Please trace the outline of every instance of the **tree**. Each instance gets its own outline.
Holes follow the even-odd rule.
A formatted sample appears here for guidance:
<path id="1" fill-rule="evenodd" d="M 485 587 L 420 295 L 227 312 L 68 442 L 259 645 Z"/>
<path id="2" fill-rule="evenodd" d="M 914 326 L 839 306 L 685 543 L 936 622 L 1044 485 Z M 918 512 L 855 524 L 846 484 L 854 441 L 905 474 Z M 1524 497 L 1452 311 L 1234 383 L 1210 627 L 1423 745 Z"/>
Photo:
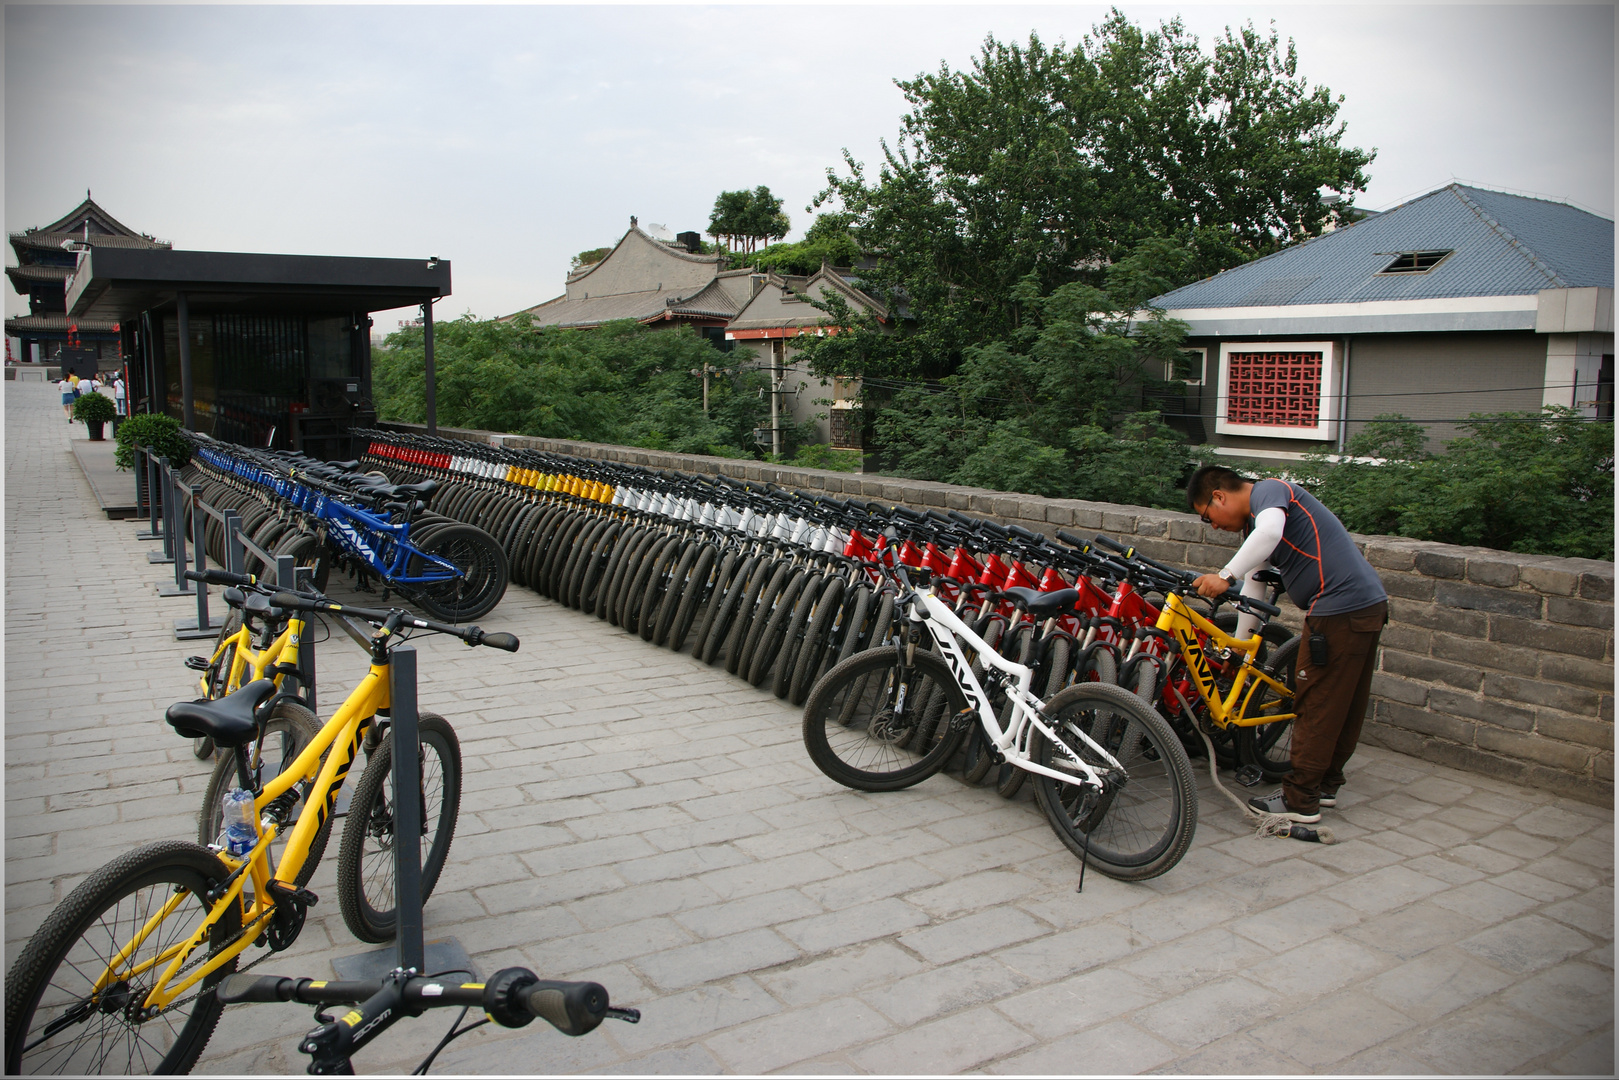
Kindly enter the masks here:
<path id="1" fill-rule="evenodd" d="M 438 420 L 442 425 L 724 456 L 752 456 L 752 431 L 764 423 L 769 404 L 758 392 L 767 384 L 764 374 L 742 365 L 753 356 L 746 348 L 722 354 L 688 328 L 652 329 L 628 320 L 585 330 L 528 327 L 519 322 L 478 321 L 468 317 L 438 324 L 435 332 Z M 418 423 L 425 418 L 423 332 L 414 326 L 392 334 L 373 358 L 373 388 L 381 418 Z M 706 362 L 711 372 L 708 415 L 703 412 L 701 370 Z"/>
<path id="2" fill-rule="evenodd" d="M 1299 77 L 1294 46 L 1248 26 L 1224 33 L 1207 54 L 1177 19 L 1145 32 L 1116 10 L 1077 47 L 1049 47 L 1032 34 L 1026 46 L 988 38 L 967 72 L 941 69 L 898 84 L 911 106 L 874 176 L 845 150 L 843 173 L 831 168 L 816 204 L 841 206 L 862 249 L 882 256 L 866 286 L 905 304 L 914 316 L 914 335 L 899 342 L 866 334 L 842 343 L 844 374 L 859 374 L 866 361 L 885 373 L 936 376 L 954 371 L 967 349 L 1007 335 L 1023 321 L 1016 285 L 1032 273 L 1042 296 L 1074 281 L 1100 286 L 1108 266 L 1153 240 L 1177 252 L 1175 273 L 1163 277 L 1165 287 L 1177 286 L 1317 234 L 1347 202 L 1324 203 L 1323 188 L 1345 195 L 1365 189 L 1371 153 L 1341 145 L 1345 129 L 1335 121 L 1341 99 Z"/>
<path id="3" fill-rule="evenodd" d="M 858 260 L 861 254 L 857 243 L 848 230 L 848 215 L 829 213 L 818 215 L 802 241 L 791 244 L 774 244 L 746 257 L 746 265 L 785 274 L 807 275 L 815 273 L 824 264 L 834 266 L 850 266 Z"/>
<path id="4" fill-rule="evenodd" d="M 570 272 L 575 272 L 585 267 L 602 261 L 614 249 L 610 247 L 601 247 L 580 252 L 573 257 L 570 268 Z"/>
<path id="5" fill-rule="evenodd" d="M 767 186 L 762 185 L 751 191 L 723 192 L 717 197 L 707 231 L 718 240 L 724 240 L 728 250 L 736 246 L 750 254 L 756 251 L 759 241 L 783 238 L 790 229 L 790 219 L 782 210 L 782 200 L 774 197 Z"/>

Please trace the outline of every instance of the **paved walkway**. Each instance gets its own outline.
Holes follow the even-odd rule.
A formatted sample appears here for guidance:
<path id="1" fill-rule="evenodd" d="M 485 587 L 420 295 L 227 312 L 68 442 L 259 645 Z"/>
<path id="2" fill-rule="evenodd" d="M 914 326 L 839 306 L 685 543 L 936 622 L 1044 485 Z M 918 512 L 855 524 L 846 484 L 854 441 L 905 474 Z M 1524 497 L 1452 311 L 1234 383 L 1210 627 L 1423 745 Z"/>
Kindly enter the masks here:
<path id="1" fill-rule="evenodd" d="M 521 635 L 518 655 L 423 640 L 421 703 L 452 718 L 462 743 L 468 782 L 450 862 L 425 914 L 429 936 L 455 936 L 486 974 L 514 962 L 554 977 L 593 977 L 646 1016 L 573 1041 L 540 1024 L 514 1033 L 487 1026 L 448 1047 L 437 1063 L 445 1072 L 798 1073 L 1613 1073 L 1613 812 L 1368 748 L 1355 759 L 1339 811 L 1327 815 L 1343 842 L 1331 847 L 1253 838 L 1206 780 L 1196 845 L 1179 867 L 1150 884 L 1126 885 L 1092 873 L 1077 895 L 1078 868 L 1026 798 L 1012 803 L 942 776 L 901 794 L 863 795 L 837 788 L 806 760 L 795 709 L 698 663 L 515 588 L 485 624 Z M 191 836 L 207 770 L 160 720 L 163 706 L 192 692 L 180 659 L 197 648 L 167 633 L 189 601 L 157 599 L 135 523 L 105 520 L 74 463 L 50 387 L 5 383 L 6 728 L 6 962 L 78 879 L 119 852 L 146 839 Z M 311 1025 L 300 1006 L 232 1006 L 199 1065 L 199 1072 L 301 1073 L 295 1041 Z M 330 978 L 330 960 L 364 951 L 346 933 L 334 899 L 316 907 L 297 945 L 258 970 Z M 408 1072 L 449 1024 L 437 1016 L 397 1026 L 357 1061 L 363 1071 Z M 342 637 L 320 647 L 328 690 L 361 673 L 363 655 Z M 335 845 L 311 886 L 331 898 Z"/>

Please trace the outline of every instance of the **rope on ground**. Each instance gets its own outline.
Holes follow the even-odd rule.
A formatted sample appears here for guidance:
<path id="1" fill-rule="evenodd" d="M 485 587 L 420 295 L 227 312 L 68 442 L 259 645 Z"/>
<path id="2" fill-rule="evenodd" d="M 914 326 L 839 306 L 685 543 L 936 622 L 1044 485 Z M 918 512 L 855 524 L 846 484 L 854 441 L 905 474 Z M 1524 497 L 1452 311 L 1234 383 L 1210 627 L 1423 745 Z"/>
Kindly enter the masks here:
<path id="1" fill-rule="evenodd" d="M 1258 811 L 1225 788 L 1219 777 L 1215 753 L 1209 736 L 1199 728 L 1198 732 L 1205 745 L 1210 774 L 1216 788 L 1236 805 L 1243 814 L 1252 820 L 1257 835 L 1263 837 L 1289 838 L 1310 842 L 1333 844 L 1338 842 L 1332 830 L 1328 828 L 1313 829 L 1278 815 Z"/>

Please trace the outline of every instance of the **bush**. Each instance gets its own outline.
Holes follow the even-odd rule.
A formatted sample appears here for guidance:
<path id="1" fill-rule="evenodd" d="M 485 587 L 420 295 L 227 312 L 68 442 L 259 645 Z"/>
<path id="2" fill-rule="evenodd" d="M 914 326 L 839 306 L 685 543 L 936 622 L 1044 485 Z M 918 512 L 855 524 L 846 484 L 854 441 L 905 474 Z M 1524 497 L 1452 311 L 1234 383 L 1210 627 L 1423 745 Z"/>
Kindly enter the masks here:
<path id="1" fill-rule="evenodd" d="M 163 414 L 139 414 L 128 418 L 118 425 L 116 435 L 115 465 L 122 470 L 132 469 L 135 464 L 135 449 L 137 445 L 168 459 L 172 467 L 178 468 L 188 463 L 192 446 L 180 435 L 181 425 L 177 419 Z"/>
<path id="2" fill-rule="evenodd" d="M 106 423 L 115 419 L 116 411 L 113 401 L 99 393 L 88 392 L 83 394 L 75 401 L 72 412 L 72 420 L 84 422 L 89 426 Z"/>
<path id="3" fill-rule="evenodd" d="M 1612 561 L 1614 553 L 1613 494 L 1614 445 L 1612 424 L 1590 422 L 1568 408 L 1548 407 L 1538 412 L 1473 414 L 1460 426 L 1469 433 L 1449 443 L 1441 455 L 1426 454 L 1422 426 L 1398 414 L 1382 415 L 1345 445 L 1353 459 L 1334 463 L 1324 454 L 1312 455 L 1298 476 L 1353 531 L 1534 553 Z"/>

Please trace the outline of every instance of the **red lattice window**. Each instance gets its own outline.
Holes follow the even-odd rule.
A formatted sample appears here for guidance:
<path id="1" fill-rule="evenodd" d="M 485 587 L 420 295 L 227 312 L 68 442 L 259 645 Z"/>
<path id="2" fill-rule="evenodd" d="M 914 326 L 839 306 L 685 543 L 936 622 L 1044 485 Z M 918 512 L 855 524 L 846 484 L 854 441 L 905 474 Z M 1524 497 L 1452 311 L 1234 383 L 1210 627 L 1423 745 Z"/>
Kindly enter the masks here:
<path id="1" fill-rule="evenodd" d="M 1233 352 L 1228 355 L 1227 400 L 1227 419 L 1229 423 L 1267 426 L 1313 428 L 1318 425 L 1323 361 L 1321 352 Z"/>

